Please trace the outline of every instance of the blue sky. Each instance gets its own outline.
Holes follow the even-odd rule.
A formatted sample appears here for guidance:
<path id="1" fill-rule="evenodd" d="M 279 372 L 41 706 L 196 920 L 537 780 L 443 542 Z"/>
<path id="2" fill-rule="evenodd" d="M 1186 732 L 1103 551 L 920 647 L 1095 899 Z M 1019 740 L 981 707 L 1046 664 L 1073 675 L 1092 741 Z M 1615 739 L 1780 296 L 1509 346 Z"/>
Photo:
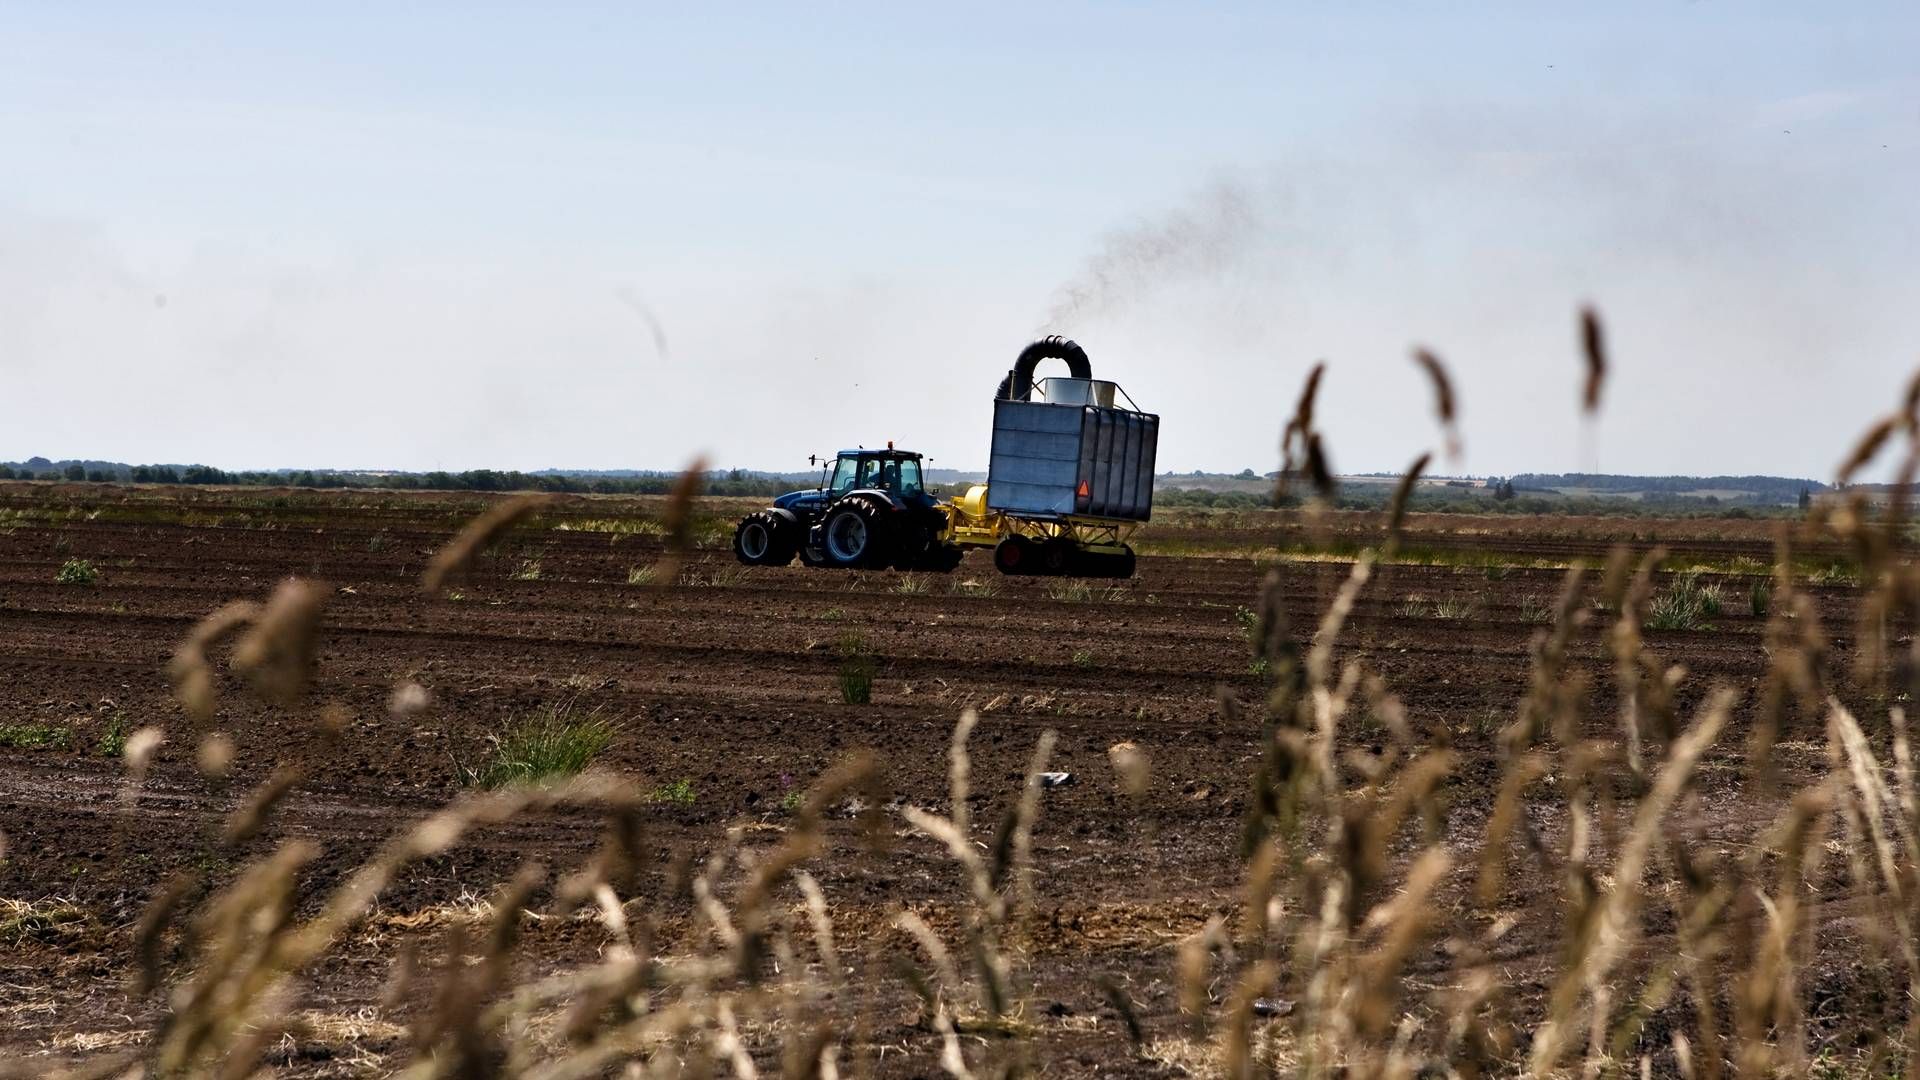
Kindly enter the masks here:
<path id="1" fill-rule="evenodd" d="M 670 467 L 701 451 L 722 464 L 788 468 L 814 450 L 891 438 L 959 468 L 984 465 L 991 388 L 1022 344 L 1044 329 L 1069 333 L 1162 424 L 1167 468 L 1272 468 L 1278 429 L 1308 365 L 1330 362 L 1321 415 L 1339 468 L 1393 470 L 1438 441 L 1409 347 L 1431 345 L 1455 371 L 1471 471 L 1789 472 L 1823 477 L 1919 362 L 1920 8 L 1702 3 L 1687 4 L 1223 6 L 1159 5 L 599 6 L 0 5 L 0 454 L 359 467 Z M 1576 420 L 1575 311 L 1590 300 L 1606 314 L 1617 362 L 1604 416 L 1591 431 Z"/>

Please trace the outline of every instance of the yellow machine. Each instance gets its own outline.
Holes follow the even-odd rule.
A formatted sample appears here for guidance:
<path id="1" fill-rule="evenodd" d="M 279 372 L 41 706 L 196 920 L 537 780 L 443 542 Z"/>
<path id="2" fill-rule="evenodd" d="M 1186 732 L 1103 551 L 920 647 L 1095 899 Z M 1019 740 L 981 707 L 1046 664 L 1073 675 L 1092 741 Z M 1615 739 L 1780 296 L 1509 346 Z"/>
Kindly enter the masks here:
<path id="1" fill-rule="evenodd" d="M 989 508 L 989 485 L 975 484 L 960 497 L 940 504 L 948 523 L 940 541 L 958 547 L 994 547 L 996 567 L 1008 574 L 1069 574 L 1104 577 L 1132 577 L 1136 558 L 1126 543 L 1138 523 L 1068 516 L 1054 520 L 1015 516 Z"/>

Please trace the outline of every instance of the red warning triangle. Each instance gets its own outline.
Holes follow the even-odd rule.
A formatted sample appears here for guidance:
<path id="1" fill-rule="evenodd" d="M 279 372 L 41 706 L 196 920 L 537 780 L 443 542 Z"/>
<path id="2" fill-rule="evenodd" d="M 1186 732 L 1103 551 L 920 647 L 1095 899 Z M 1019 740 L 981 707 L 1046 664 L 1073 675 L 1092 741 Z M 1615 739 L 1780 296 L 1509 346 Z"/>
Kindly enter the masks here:
<path id="1" fill-rule="evenodd" d="M 1084 499 L 1089 497 L 1089 486 L 1087 480 L 1082 480 L 1079 485 L 1077 491 L 1077 496 Z"/>

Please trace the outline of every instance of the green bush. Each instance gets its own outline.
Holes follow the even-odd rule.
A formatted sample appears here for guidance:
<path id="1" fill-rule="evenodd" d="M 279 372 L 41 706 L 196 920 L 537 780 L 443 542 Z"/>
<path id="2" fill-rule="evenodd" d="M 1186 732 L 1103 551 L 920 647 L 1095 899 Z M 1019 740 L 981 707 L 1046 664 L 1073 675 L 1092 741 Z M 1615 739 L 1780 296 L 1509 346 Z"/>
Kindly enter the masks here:
<path id="1" fill-rule="evenodd" d="M 69 557 L 62 565 L 56 576 L 56 582 L 65 585 L 93 585 L 97 579 L 98 571 L 88 560 Z"/>

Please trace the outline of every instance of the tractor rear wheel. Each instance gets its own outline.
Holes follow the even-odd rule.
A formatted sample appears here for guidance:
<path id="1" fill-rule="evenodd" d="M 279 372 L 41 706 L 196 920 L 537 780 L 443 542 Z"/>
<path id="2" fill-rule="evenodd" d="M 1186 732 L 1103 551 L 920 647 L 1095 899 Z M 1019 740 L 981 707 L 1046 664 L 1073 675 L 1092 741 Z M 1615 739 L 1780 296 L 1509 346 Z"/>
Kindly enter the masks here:
<path id="1" fill-rule="evenodd" d="M 747 515 L 737 526 L 734 538 L 734 549 L 738 560 L 743 564 L 761 566 L 783 566 L 791 562 L 798 547 L 797 530 L 792 522 L 770 511 L 762 510 Z"/>
<path id="2" fill-rule="evenodd" d="M 1023 537 L 1015 535 L 1007 537 L 999 542 L 994 549 L 994 564 L 1005 575 L 1018 576 L 1036 573 L 1038 559 L 1034 544 Z"/>
<path id="3" fill-rule="evenodd" d="M 891 547 L 888 524 L 881 511 L 865 498 L 848 498 L 830 509 L 825 517 L 821 530 L 824 553 L 829 563 L 842 568 L 879 568 L 887 564 Z"/>

